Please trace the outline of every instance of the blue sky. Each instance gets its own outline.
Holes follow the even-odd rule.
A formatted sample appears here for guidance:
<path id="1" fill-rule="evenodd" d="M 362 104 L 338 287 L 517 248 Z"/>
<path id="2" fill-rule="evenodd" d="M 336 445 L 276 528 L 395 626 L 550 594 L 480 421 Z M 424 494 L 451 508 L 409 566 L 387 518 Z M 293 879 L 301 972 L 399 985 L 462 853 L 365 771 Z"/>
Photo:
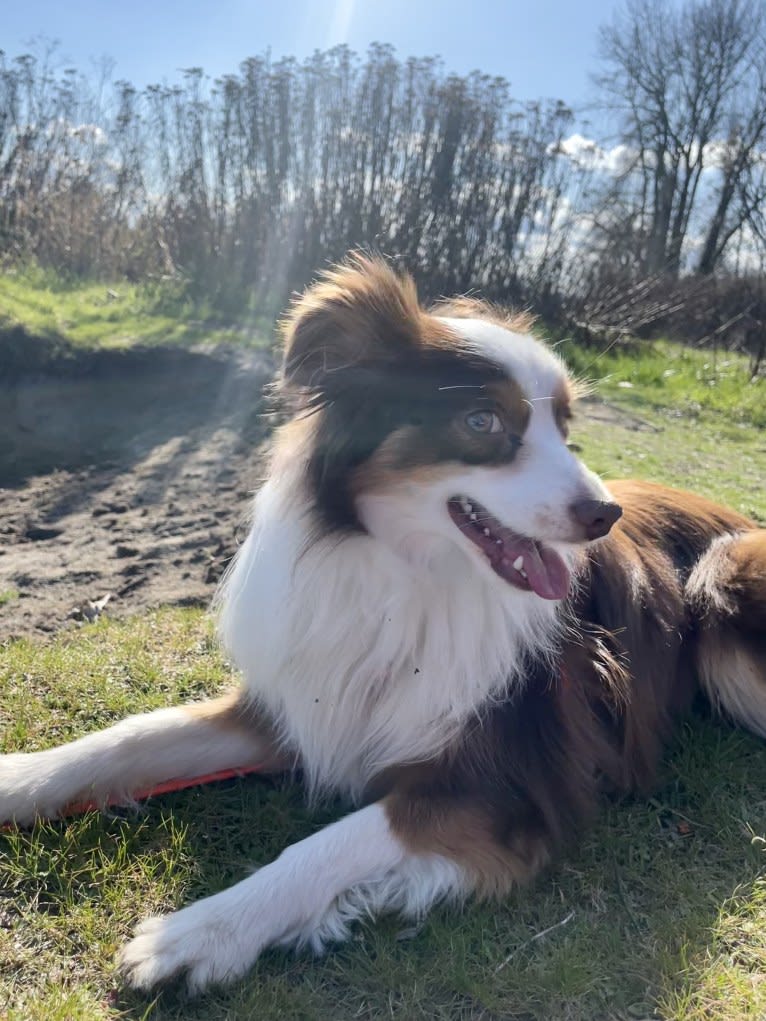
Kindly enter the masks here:
<path id="1" fill-rule="evenodd" d="M 201 66 L 213 76 L 235 70 L 242 58 L 271 49 L 274 56 L 293 55 L 300 57 L 343 41 L 363 52 L 371 41 L 390 42 L 401 56 L 441 55 L 448 69 L 463 73 L 476 69 L 508 78 L 518 99 L 553 97 L 578 105 L 590 98 L 588 75 L 594 69 L 598 26 L 611 18 L 617 0 L 218 0 L 12 0 L 0 0 L 0 48 L 13 57 L 27 49 L 29 41 L 38 35 L 61 41 L 60 55 L 82 70 L 104 54 L 116 60 L 115 75 L 140 85 L 175 78 L 178 67 Z"/>

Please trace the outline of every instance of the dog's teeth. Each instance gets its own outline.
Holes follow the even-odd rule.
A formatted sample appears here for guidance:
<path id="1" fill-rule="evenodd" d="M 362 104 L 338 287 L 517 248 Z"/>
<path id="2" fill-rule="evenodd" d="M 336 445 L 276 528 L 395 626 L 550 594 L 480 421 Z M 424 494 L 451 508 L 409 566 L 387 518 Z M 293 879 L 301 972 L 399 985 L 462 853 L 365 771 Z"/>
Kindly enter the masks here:
<path id="1" fill-rule="evenodd" d="M 476 521 L 478 516 L 475 512 L 471 512 L 473 513 L 470 513 L 470 518 L 472 521 Z"/>
<path id="2" fill-rule="evenodd" d="M 463 497 L 460 502 L 463 512 L 467 514 L 471 512 L 472 506 L 468 500 Z"/>
<path id="3" fill-rule="evenodd" d="M 520 573 L 522 577 L 526 580 L 528 580 L 528 576 L 526 571 L 525 570 L 521 570 Z"/>
<path id="4" fill-rule="evenodd" d="M 503 540 L 500 538 L 499 538 L 495 540 L 496 544 L 496 545 L 501 546 L 503 545 Z"/>
<path id="5" fill-rule="evenodd" d="M 513 565 L 514 569 L 515 569 L 521 573 L 525 573 L 523 571 L 524 559 L 522 555 L 520 555 L 514 560 Z"/>
<path id="6" fill-rule="evenodd" d="M 489 529 L 485 527 L 483 530 L 483 535 L 484 533 L 485 537 L 489 537 L 490 535 L 490 531 Z"/>

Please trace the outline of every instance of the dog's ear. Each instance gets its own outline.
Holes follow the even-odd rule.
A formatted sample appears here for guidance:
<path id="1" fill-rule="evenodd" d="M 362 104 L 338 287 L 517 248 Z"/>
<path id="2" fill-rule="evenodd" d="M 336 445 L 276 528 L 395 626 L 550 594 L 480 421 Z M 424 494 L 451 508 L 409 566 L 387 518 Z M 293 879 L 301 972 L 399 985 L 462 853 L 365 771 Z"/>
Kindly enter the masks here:
<path id="1" fill-rule="evenodd" d="M 283 321 L 284 353 L 282 372 L 283 385 L 310 390 L 323 390 L 330 384 L 332 375 L 346 368 L 382 365 L 402 355 L 423 342 L 424 323 L 428 318 L 421 309 L 413 280 L 408 276 L 399 276 L 383 259 L 356 255 L 343 264 L 327 272 L 296 301 Z"/>

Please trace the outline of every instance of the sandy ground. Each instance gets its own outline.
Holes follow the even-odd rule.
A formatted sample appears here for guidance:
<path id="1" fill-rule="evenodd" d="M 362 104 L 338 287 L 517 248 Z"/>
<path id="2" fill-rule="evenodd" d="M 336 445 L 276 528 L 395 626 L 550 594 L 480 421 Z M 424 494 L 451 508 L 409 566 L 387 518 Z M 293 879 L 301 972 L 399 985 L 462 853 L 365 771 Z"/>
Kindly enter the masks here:
<path id="1" fill-rule="evenodd" d="M 166 352 L 106 357 L 87 366 L 87 371 L 25 379 L 0 387 L 0 638 L 54 632 L 100 612 L 120 616 L 165 603 L 207 605 L 245 527 L 251 495 L 260 480 L 264 438 L 268 431 L 262 389 L 271 376 L 271 360 L 264 353 Z"/>

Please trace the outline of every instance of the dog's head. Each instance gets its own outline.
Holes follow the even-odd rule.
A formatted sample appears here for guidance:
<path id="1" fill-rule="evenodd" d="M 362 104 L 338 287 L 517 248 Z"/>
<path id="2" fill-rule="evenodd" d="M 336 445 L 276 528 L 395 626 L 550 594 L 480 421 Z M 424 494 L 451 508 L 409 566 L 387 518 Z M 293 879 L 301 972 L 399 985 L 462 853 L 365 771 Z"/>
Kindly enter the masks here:
<path id="1" fill-rule="evenodd" d="M 295 403 L 296 417 L 303 422 L 312 502 L 325 530 L 363 530 L 417 563 L 432 562 L 445 547 L 460 546 L 480 567 L 512 586 L 547 599 L 562 599 L 568 592 L 572 562 L 583 545 L 606 534 L 621 512 L 599 479 L 582 464 L 566 446 L 567 431 L 575 389 L 561 360 L 529 334 L 529 322 L 466 299 L 425 310 L 420 306 L 412 279 L 399 276 L 382 260 L 358 257 L 322 277 L 293 307 L 284 324 L 285 348 L 281 389 Z"/>

